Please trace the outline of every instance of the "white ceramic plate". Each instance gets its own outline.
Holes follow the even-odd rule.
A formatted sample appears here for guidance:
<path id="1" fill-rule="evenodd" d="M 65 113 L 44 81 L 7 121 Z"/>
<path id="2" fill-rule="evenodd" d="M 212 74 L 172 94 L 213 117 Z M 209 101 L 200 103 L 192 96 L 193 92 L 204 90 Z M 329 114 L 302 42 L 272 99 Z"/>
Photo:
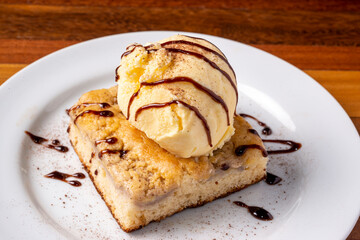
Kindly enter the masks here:
<path id="1" fill-rule="evenodd" d="M 138 32 L 105 37 L 89 41 L 60 50 L 35 62 L 16 74 L 0 87 L 0 149 L 1 159 L 0 190 L 0 239 L 7 239 L 202 239 L 343 239 L 349 234 L 359 215 L 360 204 L 360 184 L 358 174 L 360 167 L 360 147 L 359 136 L 350 119 L 334 98 L 306 74 L 289 64 L 269 54 L 238 42 L 211 36 L 189 33 L 184 34 L 208 39 L 222 49 L 227 56 L 238 77 L 239 97 L 238 111 L 253 115 L 270 125 L 274 133 L 266 138 L 290 139 L 301 142 L 304 146 L 296 153 L 270 156 L 269 171 L 283 177 L 282 185 L 270 186 L 261 182 L 242 191 L 199 208 L 187 210 L 130 234 L 125 233 L 119 228 L 88 178 L 81 180 L 83 187 L 76 188 L 60 181 L 44 178 L 43 175 L 55 170 L 72 173 L 85 172 L 73 151 L 64 154 L 33 144 L 25 134 L 25 130 L 52 139 L 60 139 L 64 145 L 70 146 L 66 132 L 68 120 L 65 112 L 83 93 L 93 89 L 106 88 L 114 85 L 114 71 L 126 46 L 134 42 L 145 43 L 159 40 L 180 32 Z M 273 214 L 275 220 L 268 222 L 257 221 L 243 208 L 238 207 L 230 202 L 240 200 L 252 205 L 262 206 Z M 260 129 L 256 123 L 248 120 L 256 129 Z"/>

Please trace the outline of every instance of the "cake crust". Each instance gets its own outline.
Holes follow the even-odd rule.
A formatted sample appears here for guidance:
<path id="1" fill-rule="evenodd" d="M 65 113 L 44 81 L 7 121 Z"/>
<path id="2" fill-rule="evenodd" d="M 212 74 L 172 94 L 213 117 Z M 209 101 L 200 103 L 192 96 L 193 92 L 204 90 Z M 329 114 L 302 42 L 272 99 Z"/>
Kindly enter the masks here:
<path id="1" fill-rule="evenodd" d="M 262 156 L 261 151 L 254 149 L 249 149 L 240 157 L 235 154 L 235 148 L 241 145 L 256 144 L 264 147 L 259 136 L 248 132 L 251 127 L 244 119 L 236 115 L 234 119 L 235 135 L 221 148 L 214 152 L 213 156 L 193 158 L 180 158 L 169 153 L 147 137 L 144 133 L 138 130 L 127 121 L 116 104 L 116 87 L 92 91 L 83 95 L 79 100 L 68 112 L 71 118 L 69 133 L 71 143 L 89 175 L 95 187 L 105 202 L 114 217 L 124 231 L 130 232 L 140 228 L 153 221 L 158 221 L 177 212 L 187 208 L 200 206 L 215 199 L 229 195 L 263 179 L 266 174 L 266 168 L 267 158 Z M 168 205 L 176 199 L 181 199 L 180 203 L 174 207 Z"/>
<path id="2" fill-rule="evenodd" d="M 84 162 L 84 161 L 76 151 L 76 147 L 73 145 L 72 141 L 70 141 L 84 167 L 84 168 L 87 172 L 95 188 L 105 203 L 105 204 L 114 218 L 117 222 L 122 230 L 128 233 L 142 228 L 145 226 L 141 225 L 136 228 L 127 228 L 121 224 L 121 222 L 119 218 L 114 214 L 112 205 L 109 204 L 104 197 L 103 193 L 102 192 L 97 185 L 93 176 L 90 170 Z M 244 189 L 256 183 L 257 183 L 265 178 L 265 176 L 263 176 L 258 179 L 253 179 L 255 180 L 251 183 L 246 185 L 238 188 L 235 188 L 222 195 L 218 196 L 216 199 L 208 200 L 200 202 L 200 201 L 192 205 L 185 207 L 188 208 L 194 208 L 202 206 L 217 199 L 223 198 L 228 196 L 234 193 Z M 175 212 L 165 216 L 163 216 L 157 219 L 155 219 L 148 223 L 154 222 L 158 222 L 169 216 L 173 215 L 180 212 L 185 209 L 177 209 L 179 210 Z"/>

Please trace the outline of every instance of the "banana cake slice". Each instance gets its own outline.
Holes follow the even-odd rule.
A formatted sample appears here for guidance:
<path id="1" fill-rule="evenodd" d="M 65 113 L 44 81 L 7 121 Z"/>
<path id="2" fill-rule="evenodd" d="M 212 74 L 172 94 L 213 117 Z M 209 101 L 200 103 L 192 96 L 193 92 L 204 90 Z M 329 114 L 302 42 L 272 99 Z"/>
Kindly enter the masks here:
<path id="1" fill-rule="evenodd" d="M 117 105 L 117 86 L 107 89 L 94 90 L 84 94 L 72 108 L 68 109 L 68 113 L 71 119 L 68 130 L 71 143 L 99 193 L 102 197 L 112 214 L 124 231 L 131 232 L 144 226 L 153 221 L 157 221 L 189 207 L 196 207 L 242 189 L 263 179 L 266 175 L 267 154 L 261 139 L 246 121 L 241 116 L 234 116 L 234 123 L 235 133 L 232 137 L 222 148 L 215 151 L 212 156 L 206 156 L 191 158 L 180 158 L 166 151 L 142 132 L 131 125 L 126 119 Z"/>

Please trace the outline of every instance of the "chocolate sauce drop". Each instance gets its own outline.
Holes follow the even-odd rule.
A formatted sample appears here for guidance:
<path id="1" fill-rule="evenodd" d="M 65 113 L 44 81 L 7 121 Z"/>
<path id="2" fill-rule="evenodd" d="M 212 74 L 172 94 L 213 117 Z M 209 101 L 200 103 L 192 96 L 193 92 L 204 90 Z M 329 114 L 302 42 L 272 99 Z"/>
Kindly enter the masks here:
<path id="1" fill-rule="evenodd" d="M 104 117 L 113 117 L 114 115 L 114 113 L 110 111 L 106 110 L 102 111 L 88 110 L 85 111 L 80 114 L 74 119 L 74 123 L 76 123 L 77 119 L 82 116 L 86 114 L 92 114 Z"/>
<path id="2" fill-rule="evenodd" d="M 116 150 L 107 149 L 100 151 L 98 155 L 99 158 L 103 158 L 101 157 L 105 154 L 115 154 L 119 153 L 120 158 L 121 158 L 129 151 L 123 150 Z"/>
<path id="3" fill-rule="evenodd" d="M 229 169 L 231 167 L 229 165 L 224 163 L 225 164 L 222 164 L 220 168 L 221 168 L 221 170 L 225 171 Z"/>
<path id="4" fill-rule="evenodd" d="M 109 108 L 111 105 L 107 103 L 98 103 L 98 105 L 102 108 Z"/>
<path id="5" fill-rule="evenodd" d="M 271 173 L 267 172 L 267 173 L 266 177 L 265 182 L 270 185 L 274 185 L 280 183 L 282 180 L 283 179 Z"/>
<path id="6" fill-rule="evenodd" d="M 34 143 L 38 144 L 42 144 L 44 142 L 48 141 L 48 140 L 42 137 L 38 136 L 35 135 L 27 131 L 24 132 L 30 137 L 30 138 Z"/>
<path id="7" fill-rule="evenodd" d="M 80 187 L 82 185 L 79 181 L 75 180 L 69 180 L 71 181 L 67 181 L 67 183 L 75 187 Z"/>
<path id="8" fill-rule="evenodd" d="M 67 178 L 74 177 L 72 178 L 84 179 L 85 177 L 86 176 L 82 173 L 68 174 L 57 171 L 54 171 L 50 173 L 44 176 L 44 177 L 59 180 L 65 182 L 73 186 L 78 187 L 82 185 L 79 181 L 75 180 L 72 180 L 68 181 Z"/>
<path id="9" fill-rule="evenodd" d="M 242 202 L 238 201 L 234 201 L 233 203 L 238 206 L 242 207 L 247 208 L 251 215 L 260 220 L 269 221 L 269 220 L 273 220 L 273 216 L 266 210 L 262 208 L 255 206 L 249 206 Z"/>
<path id="10" fill-rule="evenodd" d="M 85 177 L 86 176 L 82 173 L 79 172 L 74 174 L 71 176 L 79 179 L 84 179 Z"/>
<path id="11" fill-rule="evenodd" d="M 271 135 L 272 133 L 272 131 L 270 127 L 263 122 L 252 116 L 248 114 L 242 113 L 238 115 L 242 116 L 240 117 L 246 118 L 250 118 L 256 121 L 260 126 L 265 127 L 262 130 L 262 134 L 265 135 Z"/>
<path id="12" fill-rule="evenodd" d="M 49 141 L 49 140 L 39 136 L 37 136 L 27 131 L 24 132 L 30 137 L 30 138 L 34 143 L 47 147 L 47 148 L 56 150 L 60 152 L 66 152 L 69 150 L 68 147 L 60 145 L 60 141 L 56 139 L 54 140 L 52 140 L 52 144 L 47 144 L 46 146 L 45 142 Z"/>
<path id="13" fill-rule="evenodd" d="M 68 152 L 69 148 L 68 150 L 68 147 L 64 146 L 47 145 L 47 146 L 49 149 L 53 149 L 58 151 L 61 152 Z"/>
<path id="14" fill-rule="evenodd" d="M 95 141 L 95 145 L 97 145 L 103 142 L 110 144 L 114 144 L 119 140 L 115 137 L 110 137 L 112 138 L 109 138 L 98 140 Z"/>
<path id="15" fill-rule="evenodd" d="M 248 129 L 249 132 L 258 136 L 259 136 L 258 132 L 254 129 Z"/>
<path id="16" fill-rule="evenodd" d="M 262 153 L 263 157 L 267 157 L 268 155 L 267 151 L 261 146 L 256 144 L 250 144 L 248 145 L 243 145 L 239 146 L 235 149 L 235 153 L 237 156 L 241 156 L 245 153 L 247 149 L 259 149 Z"/>
<path id="17" fill-rule="evenodd" d="M 119 152 L 120 154 L 120 158 L 121 158 L 126 154 L 127 154 L 128 151 L 124 150 L 120 150 Z"/>
<path id="18" fill-rule="evenodd" d="M 277 150 L 269 150 L 267 151 L 269 155 L 273 154 L 277 154 L 290 153 L 294 152 L 298 150 L 302 147 L 301 143 L 299 143 L 289 140 L 285 140 L 267 139 L 262 139 L 263 142 L 269 142 L 282 144 L 289 145 L 290 147 L 289 149 Z"/>
<path id="19" fill-rule="evenodd" d="M 262 130 L 262 134 L 267 135 L 271 135 L 272 134 L 272 130 L 268 127 L 264 127 Z"/>
<path id="20" fill-rule="evenodd" d="M 207 135 L 208 143 L 210 146 L 210 147 L 214 146 L 212 144 L 210 129 L 208 125 L 207 121 L 197 108 L 186 103 L 180 100 L 173 100 L 168 102 L 162 103 L 154 103 L 142 106 L 135 112 L 135 121 L 136 121 L 139 114 L 144 110 L 151 108 L 160 108 L 164 107 L 169 106 L 172 104 L 181 104 L 189 109 L 194 112 L 201 121 L 205 130 Z"/>

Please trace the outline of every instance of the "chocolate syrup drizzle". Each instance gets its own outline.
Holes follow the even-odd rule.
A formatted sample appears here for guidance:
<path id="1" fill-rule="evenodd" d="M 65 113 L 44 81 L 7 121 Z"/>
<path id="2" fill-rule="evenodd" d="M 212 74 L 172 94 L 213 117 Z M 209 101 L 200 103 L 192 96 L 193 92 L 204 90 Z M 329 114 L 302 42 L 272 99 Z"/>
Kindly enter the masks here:
<path id="1" fill-rule="evenodd" d="M 265 182 L 270 185 L 275 185 L 281 182 L 282 180 L 283 179 L 271 173 L 267 172 L 267 173 L 266 177 Z"/>
<path id="2" fill-rule="evenodd" d="M 268 152 L 261 146 L 256 144 L 251 144 L 247 145 L 243 145 L 239 146 L 235 149 L 235 153 L 237 156 L 241 156 L 245 153 L 247 149 L 256 149 L 260 150 L 263 156 L 263 157 L 267 157 L 268 156 Z"/>
<path id="3" fill-rule="evenodd" d="M 233 69 L 227 59 L 222 55 L 218 53 L 218 52 L 211 49 L 202 45 L 197 43 L 184 40 L 173 40 L 171 41 L 165 42 L 161 44 L 161 47 L 166 47 L 164 46 L 175 44 L 182 44 L 186 45 L 195 46 L 202 49 L 206 51 L 214 54 L 220 58 L 226 63 L 233 73 L 235 77 L 235 73 Z"/>
<path id="4" fill-rule="evenodd" d="M 189 36 L 187 35 L 182 35 L 189 38 L 190 38 L 204 41 L 209 43 L 215 47 L 220 53 L 221 51 L 221 54 L 226 57 L 224 53 L 215 45 L 209 41 L 205 39 L 196 37 Z"/>
<path id="5" fill-rule="evenodd" d="M 46 147 L 50 149 L 52 149 L 56 150 L 60 152 L 68 152 L 68 147 L 60 145 L 60 141 L 56 139 L 54 140 L 52 140 L 52 144 L 45 144 L 45 142 L 49 141 L 49 140 L 39 136 L 37 136 L 27 131 L 24 132 L 30 137 L 30 138 L 34 143 L 39 144 Z"/>
<path id="6" fill-rule="evenodd" d="M 115 81 L 116 83 L 119 79 L 119 74 L 118 76 L 117 72 L 121 65 L 119 65 L 115 70 Z"/>
<path id="7" fill-rule="evenodd" d="M 116 150 L 106 149 L 101 151 L 100 151 L 98 155 L 99 158 L 103 158 L 101 157 L 105 154 L 119 154 L 120 158 L 121 158 L 129 151 L 123 150 Z"/>
<path id="8" fill-rule="evenodd" d="M 112 138 L 109 138 L 98 140 L 95 141 L 95 145 L 97 145 L 103 142 L 110 144 L 114 144 L 119 140 L 115 137 L 110 137 Z"/>
<path id="9" fill-rule="evenodd" d="M 126 49 L 127 50 L 129 51 L 125 51 L 121 56 L 121 59 L 126 56 L 130 54 L 138 47 L 143 47 L 143 45 L 137 44 L 131 44 L 133 45 L 129 45 Z M 130 47 L 134 47 L 130 50 L 128 50 Z"/>
<path id="10" fill-rule="evenodd" d="M 110 111 L 106 110 L 102 111 L 88 110 L 85 111 L 80 114 L 74 119 L 74 123 L 76 123 L 77 119 L 82 116 L 86 114 L 92 114 L 97 115 L 103 117 L 113 117 L 114 115 L 114 113 Z"/>
<path id="11" fill-rule="evenodd" d="M 244 203 L 240 201 L 234 201 L 233 203 L 238 206 L 242 207 L 247 208 L 251 215 L 260 220 L 269 221 L 269 220 L 273 220 L 273 216 L 266 210 L 262 208 L 255 206 L 249 206 Z"/>
<path id="12" fill-rule="evenodd" d="M 209 65 L 223 74 L 227 79 L 230 83 L 234 90 L 236 94 L 236 103 L 238 99 L 238 94 L 236 85 L 232 80 L 229 74 L 217 66 L 215 63 L 204 56 L 198 53 L 184 50 L 173 48 L 164 48 L 168 51 L 174 53 L 179 53 L 183 54 L 190 55 L 203 60 L 209 64 Z"/>
<path id="13" fill-rule="evenodd" d="M 256 121 L 260 126 L 265 127 L 262 130 L 262 134 L 267 135 L 271 135 L 272 133 L 272 131 L 270 127 L 263 122 L 252 116 L 244 113 L 239 114 L 241 117 L 246 118 L 250 118 Z"/>
<path id="14" fill-rule="evenodd" d="M 273 154 L 277 154 L 290 153 L 294 152 L 298 150 L 302 147 L 301 143 L 299 143 L 289 140 L 285 140 L 267 139 L 262 139 L 263 142 L 269 142 L 282 144 L 289 145 L 290 147 L 289 149 L 275 150 L 269 150 L 267 151 L 269 155 Z"/>
<path id="15" fill-rule="evenodd" d="M 232 67 L 229 63 L 223 52 L 213 44 L 205 39 L 197 38 L 186 36 L 187 37 L 195 39 L 200 39 L 206 41 L 214 46 L 217 50 L 221 52 L 221 54 L 218 53 L 218 52 L 211 49 L 207 47 L 197 43 L 184 40 L 173 40 L 165 42 L 160 44 L 162 48 L 168 45 L 177 44 L 181 44 L 194 46 L 202 49 L 206 51 L 214 54 L 220 58 L 226 63 L 233 73 L 235 77 L 235 72 Z M 143 47 L 147 50 L 155 45 L 153 44 L 152 44 L 145 46 L 138 44 L 131 44 L 133 45 L 129 45 L 126 49 L 127 51 L 122 54 L 121 58 L 130 54 L 134 51 L 136 47 Z M 128 49 L 132 47 L 132 49 L 130 50 Z"/>
<path id="16" fill-rule="evenodd" d="M 144 86 L 154 86 L 164 84 L 169 84 L 179 82 L 186 82 L 190 83 L 199 90 L 204 92 L 213 99 L 213 100 L 222 105 L 223 108 L 226 113 L 227 117 L 227 124 L 230 125 L 230 120 L 229 111 L 227 105 L 221 97 L 208 88 L 198 83 L 192 79 L 187 77 L 173 77 L 175 78 L 164 79 L 153 82 L 144 82 L 140 83 L 140 86 L 138 90 L 130 97 L 128 105 L 127 114 L 127 119 L 129 119 L 130 115 L 130 108 L 134 100 L 138 95 L 140 91 L 140 89 Z"/>
<path id="17" fill-rule="evenodd" d="M 85 106 L 97 105 L 102 108 L 105 109 L 110 107 L 110 104 L 103 102 L 105 103 L 82 103 L 78 105 L 74 106 L 71 108 L 66 110 L 66 111 L 68 114 L 72 111 L 78 109 L 83 106 L 87 107 Z"/>
<path id="18" fill-rule="evenodd" d="M 219 71 L 225 76 L 232 86 L 235 91 L 236 95 L 237 100 L 238 98 L 238 94 L 236 85 L 232 80 L 229 74 L 220 68 L 212 61 L 207 58 L 201 54 L 194 52 L 189 51 L 175 48 L 164 48 L 168 51 L 174 53 L 178 53 L 190 55 L 203 60 L 209 64 L 210 66 Z M 178 43 L 182 42 L 183 43 L 189 44 L 200 47 L 201 45 L 201 48 L 208 51 L 217 53 L 217 56 L 221 56 L 221 57 L 229 67 L 234 74 L 235 77 L 235 75 L 234 71 L 231 66 L 225 58 L 216 52 L 206 47 L 199 44 L 194 43 L 183 40 L 180 40 L 176 41 L 172 41 L 166 42 L 161 44 L 161 46 L 178 42 Z M 122 54 L 121 58 L 130 54 L 138 47 L 143 47 L 149 52 L 157 51 L 159 49 L 148 49 L 154 46 L 153 44 L 144 47 L 144 46 L 136 44 L 128 47 L 133 47 L 132 49 L 127 51 Z"/>
<path id="19" fill-rule="evenodd" d="M 262 153 L 263 156 L 266 157 L 269 155 L 278 154 L 290 153 L 294 152 L 298 150 L 302 147 L 301 143 L 299 143 L 289 140 L 266 139 L 265 139 L 262 139 L 263 142 L 270 142 L 288 145 L 291 147 L 289 149 L 271 150 L 265 150 L 262 146 L 255 144 L 244 145 L 238 146 L 235 150 L 235 154 L 238 156 L 242 156 L 246 151 L 246 150 L 251 148 L 255 149 L 259 149 Z M 252 129 L 247 130 L 254 134 L 258 135 L 256 131 Z"/>
<path id="20" fill-rule="evenodd" d="M 172 104 L 181 104 L 189 109 L 194 112 L 197 116 L 202 122 L 202 123 L 207 135 L 208 142 L 211 148 L 213 146 L 212 143 L 210 129 L 206 119 L 204 117 L 199 111 L 196 107 L 190 105 L 180 100 L 173 100 L 168 102 L 162 103 L 153 103 L 146 105 L 143 106 L 138 109 L 137 110 L 135 114 L 135 121 L 136 121 L 139 114 L 144 110 L 151 108 L 160 108 L 168 106 Z"/>
<path id="21" fill-rule="evenodd" d="M 126 47 L 126 50 L 129 50 L 129 48 L 134 47 L 141 46 L 142 48 L 143 45 L 137 43 L 133 43 L 135 44 L 132 44 Z"/>
<path id="22" fill-rule="evenodd" d="M 207 47 L 197 43 L 184 40 L 173 40 L 159 44 L 163 47 L 169 52 L 190 55 L 203 60 L 209 64 L 213 68 L 217 70 L 223 74 L 227 79 L 230 83 L 235 91 L 237 100 L 238 98 L 238 94 L 236 84 L 231 78 L 229 74 L 223 70 L 214 62 L 210 60 L 203 55 L 199 53 L 176 48 L 165 48 L 165 46 L 176 44 L 182 44 L 194 46 L 211 53 L 214 54 L 223 60 L 228 66 L 231 70 L 235 77 L 235 72 L 225 57 L 217 52 Z M 188 82 L 194 85 L 198 89 L 204 92 L 210 96 L 213 100 L 221 104 L 226 113 L 227 117 L 227 124 L 230 125 L 230 118 L 228 108 L 222 98 L 216 94 L 211 90 L 191 79 L 186 77 L 178 77 L 174 78 L 168 79 L 163 79 L 155 82 L 149 83 L 140 83 L 139 89 L 130 97 L 128 105 L 127 114 L 127 120 L 130 116 L 130 109 L 132 104 L 134 100 L 139 94 L 140 90 L 143 86 L 153 86 L 161 84 L 166 84 L 176 82 Z M 201 120 L 207 135 L 209 145 L 212 147 L 212 143 L 210 129 L 206 120 L 200 113 L 197 108 L 179 100 L 174 100 L 169 102 L 163 103 L 153 103 L 143 106 L 136 110 L 135 115 L 135 121 L 137 120 L 137 116 L 144 110 L 150 108 L 158 108 L 168 106 L 175 103 L 177 104 L 181 103 L 190 110 L 194 111 L 197 116 Z M 127 47 L 125 52 L 122 54 L 121 58 L 130 54 L 138 47 L 143 47 L 148 53 L 159 50 L 157 49 L 151 49 L 154 45 L 143 46 L 139 44 L 134 44 Z M 189 37 L 189 38 L 198 39 L 200 38 Z M 118 79 L 118 75 L 117 75 L 116 79 Z"/>
<path id="23" fill-rule="evenodd" d="M 82 185 L 79 181 L 75 180 L 72 180 L 68 181 L 67 178 L 74 177 L 72 178 L 83 179 L 85 178 L 85 176 L 84 174 L 79 172 L 74 174 L 68 174 L 57 171 L 54 171 L 50 173 L 44 176 L 44 177 L 59 180 L 65 182 L 75 187 L 79 187 Z"/>
<path id="24" fill-rule="evenodd" d="M 289 140 L 266 139 L 265 139 L 262 139 L 263 142 L 269 142 L 283 144 L 288 145 L 291 147 L 288 149 L 270 150 L 266 150 L 261 146 L 257 144 L 242 145 L 237 147 L 235 150 L 235 154 L 238 156 L 242 156 L 246 151 L 248 149 L 259 149 L 262 153 L 263 157 L 267 157 L 268 155 L 279 154 L 290 153 L 294 152 L 298 150 L 302 147 L 301 143 L 299 143 Z M 252 129 L 248 129 L 249 132 L 258 136 L 260 136 L 259 135 L 256 130 Z M 271 174 L 269 174 L 269 178 L 274 177 L 279 178 L 281 182 L 281 178 Z M 243 115 L 252 117 L 252 116 L 245 114 L 239 114 L 244 117 Z M 261 122 L 262 126 L 267 126 L 265 123 Z"/>

